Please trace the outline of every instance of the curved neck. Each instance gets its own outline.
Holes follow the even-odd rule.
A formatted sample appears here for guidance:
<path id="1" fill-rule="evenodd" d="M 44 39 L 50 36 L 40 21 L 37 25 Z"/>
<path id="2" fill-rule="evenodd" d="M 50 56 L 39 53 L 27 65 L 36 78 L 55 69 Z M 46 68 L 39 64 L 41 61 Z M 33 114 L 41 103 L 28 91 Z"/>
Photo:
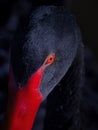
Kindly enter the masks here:
<path id="1" fill-rule="evenodd" d="M 80 130 L 80 94 L 81 96 L 80 91 L 83 81 L 82 77 L 83 67 L 83 56 L 82 51 L 80 48 L 79 51 L 78 50 L 77 55 L 74 60 L 71 66 L 66 74 L 61 81 L 56 87 L 52 93 L 49 96 L 47 100 L 47 113 L 45 121 L 45 125 L 44 130 L 76 130 Z"/>

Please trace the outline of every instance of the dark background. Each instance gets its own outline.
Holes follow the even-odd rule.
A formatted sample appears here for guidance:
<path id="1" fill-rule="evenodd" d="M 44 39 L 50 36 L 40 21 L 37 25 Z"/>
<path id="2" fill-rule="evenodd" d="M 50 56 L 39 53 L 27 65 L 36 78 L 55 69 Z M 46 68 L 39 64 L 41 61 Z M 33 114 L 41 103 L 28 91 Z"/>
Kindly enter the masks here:
<path id="1" fill-rule="evenodd" d="M 97 0 L 13 0 L 0 0 L 0 35 L 0 47 L 5 46 L 1 44 L 5 44 L 6 47 L 5 47 L 6 49 L 9 45 L 11 38 L 13 38 L 15 31 L 16 31 L 20 21 L 21 21 L 27 17 L 34 6 L 44 4 L 48 5 L 49 4 L 61 5 L 65 5 L 65 7 L 69 9 L 76 17 L 78 23 L 81 29 L 84 44 L 88 46 L 92 51 L 97 62 L 98 62 L 98 4 Z M 6 40 L 6 44 L 4 43 L 4 39 Z M 3 40 L 3 43 L 2 42 Z"/>
<path id="2" fill-rule="evenodd" d="M 11 33 L 11 32 L 16 30 L 21 18 L 23 18 L 27 16 L 32 8 L 33 7 L 36 5 L 41 4 L 53 4 L 60 5 L 64 4 L 76 17 L 78 23 L 81 29 L 84 44 L 88 46 L 92 51 L 94 55 L 94 56 L 98 63 L 98 1 L 96 0 L 46 0 L 13 0 L 0 0 L 0 33 L 4 32 L 2 33 L 5 33 L 1 35 L 9 35 L 6 33 Z M 7 37 L 12 37 L 13 33 L 12 35 L 10 34 L 11 35 Z M 1 38 L 3 36 L 0 36 L 0 40 Z M 8 46 L 8 44 L 6 43 L 7 45 L 5 46 Z M 1 41 L 0 44 L 2 44 Z"/>
<path id="3" fill-rule="evenodd" d="M 98 63 L 98 1 L 96 0 L 73 0 L 72 3 L 71 8 L 75 15 L 80 26 L 82 32 L 84 44 L 88 46 L 92 51 Z"/>
<path id="4" fill-rule="evenodd" d="M 96 0 L 67 0 L 67 4 L 66 4 L 69 10 L 71 10 L 71 11 L 76 17 L 78 23 L 80 27 L 82 35 L 84 45 L 88 46 L 88 48 L 90 48 L 92 52 L 93 53 L 95 58 L 98 64 L 98 1 Z"/>

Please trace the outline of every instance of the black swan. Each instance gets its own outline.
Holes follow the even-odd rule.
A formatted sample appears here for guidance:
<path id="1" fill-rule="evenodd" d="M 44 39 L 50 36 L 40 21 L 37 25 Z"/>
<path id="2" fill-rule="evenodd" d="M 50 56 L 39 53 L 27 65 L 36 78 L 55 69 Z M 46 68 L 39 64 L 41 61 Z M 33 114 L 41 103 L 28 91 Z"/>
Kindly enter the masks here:
<path id="1" fill-rule="evenodd" d="M 83 130 L 87 130 L 84 118 L 84 115 L 81 107 L 83 102 L 82 98 L 82 89 L 84 81 L 84 66 L 83 46 L 80 31 L 73 16 L 65 10 L 63 6 L 41 6 L 36 9 L 32 13 L 30 22 L 23 28 L 22 33 L 20 29 L 17 35 L 16 42 L 12 44 L 11 51 L 11 63 L 10 67 L 9 90 L 9 95 L 7 111 L 5 115 L 5 120 L 1 130 L 31 130 L 38 110 L 41 103 L 47 98 L 46 109 L 45 123 L 43 130 Z"/>

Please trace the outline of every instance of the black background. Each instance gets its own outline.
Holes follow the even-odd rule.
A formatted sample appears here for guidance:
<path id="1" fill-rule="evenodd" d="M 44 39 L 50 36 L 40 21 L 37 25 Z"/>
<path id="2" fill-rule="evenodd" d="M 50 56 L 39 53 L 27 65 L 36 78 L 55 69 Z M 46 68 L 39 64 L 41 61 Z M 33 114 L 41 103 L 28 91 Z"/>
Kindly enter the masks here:
<path id="1" fill-rule="evenodd" d="M 19 25 L 20 19 L 21 19 L 28 16 L 29 13 L 35 5 L 39 5 L 44 4 L 48 5 L 49 4 L 61 5 L 65 5 L 65 7 L 69 9 L 76 17 L 78 23 L 81 29 L 84 44 L 88 46 L 92 51 L 94 55 L 94 56 L 98 63 L 98 4 L 97 0 L 13 0 L 0 0 L 0 33 L 2 34 L 3 31 L 3 35 L 0 36 L 0 44 L 2 44 L 2 43 L 1 37 L 7 37 L 5 36 L 4 35 L 7 35 L 8 34 L 7 30 L 8 31 L 11 33 L 13 31 L 15 32 L 17 29 L 18 23 Z M 6 46 L 8 46 L 8 43 L 6 43 Z M 12 34 L 9 36 L 12 37 Z M 6 40 L 8 39 L 6 38 L 5 38 Z"/>

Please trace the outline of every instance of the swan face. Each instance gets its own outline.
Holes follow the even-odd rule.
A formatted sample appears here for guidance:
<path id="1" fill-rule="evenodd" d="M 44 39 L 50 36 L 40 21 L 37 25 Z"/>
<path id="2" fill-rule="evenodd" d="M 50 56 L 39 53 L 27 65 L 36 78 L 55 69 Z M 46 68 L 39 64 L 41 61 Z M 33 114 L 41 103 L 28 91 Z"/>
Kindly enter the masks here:
<path id="1" fill-rule="evenodd" d="M 62 78 L 68 70 L 71 64 L 72 63 L 77 51 L 77 46 L 79 45 L 80 39 L 78 35 L 76 34 L 80 33 L 78 28 L 74 19 L 62 6 L 58 7 L 52 6 L 41 6 L 43 7 L 38 7 L 32 14 L 30 18 L 30 22 L 28 28 L 24 34 L 22 38 L 18 39 L 15 44 L 13 44 L 11 51 L 11 64 L 15 78 L 16 82 L 20 87 L 24 86 L 32 75 L 41 67 L 42 67 L 45 61 L 49 55 L 54 54 L 55 56 L 54 62 L 46 67 L 45 67 L 40 85 L 39 89 L 44 98 L 48 97 L 47 96 L 53 89 L 56 85 Z"/>

